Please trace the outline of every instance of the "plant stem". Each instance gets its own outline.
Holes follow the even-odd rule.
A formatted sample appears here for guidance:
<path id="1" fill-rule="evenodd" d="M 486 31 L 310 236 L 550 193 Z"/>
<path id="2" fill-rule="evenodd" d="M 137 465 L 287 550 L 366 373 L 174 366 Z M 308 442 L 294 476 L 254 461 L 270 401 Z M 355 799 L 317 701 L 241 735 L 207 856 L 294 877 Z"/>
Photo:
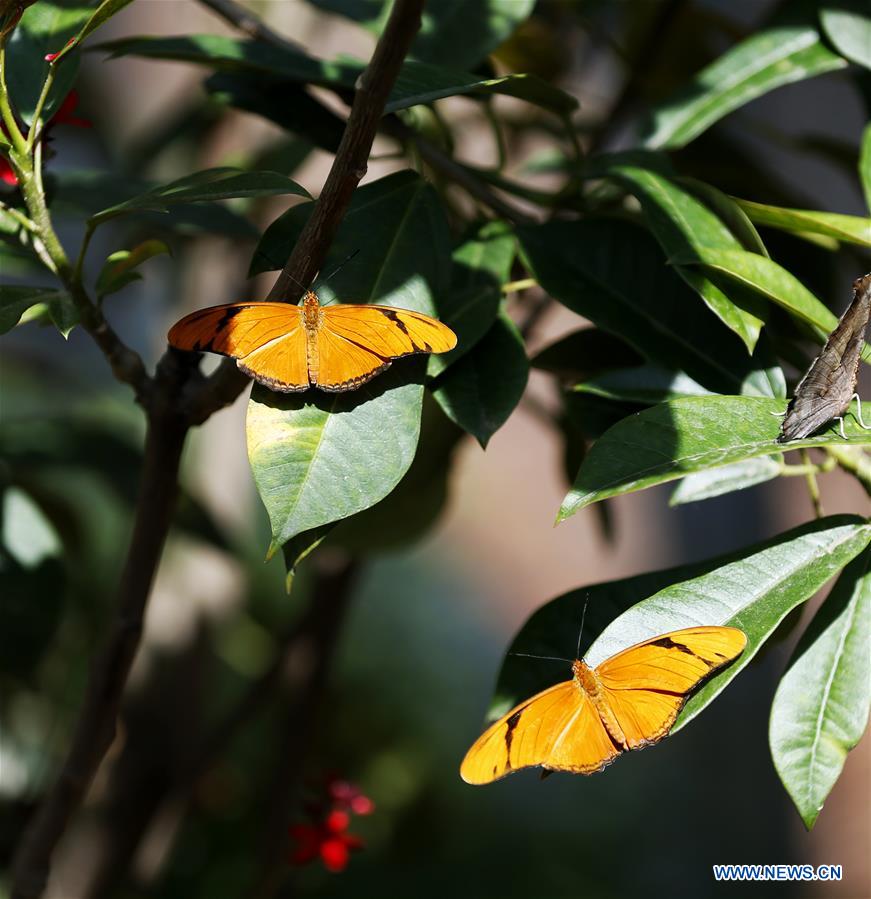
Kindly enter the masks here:
<path id="1" fill-rule="evenodd" d="M 42 130 L 40 124 L 43 109 L 52 85 L 54 81 L 56 68 L 54 64 L 50 64 L 48 72 L 35 108 L 26 142 L 26 151 L 29 153 L 33 148 L 37 133 Z"/>
<path id="2" fill-rule="evenodd" d="M 814 509 L 815 517 L 819 519 L 823 517 L 823 509 L 818 484 L 816 478 L 816 473 L 815 466 L 811 463 L 809 453 L 805 448 L 799 451 L 803 462 L 803 468 L 807 469 L 805 475 L 809 493 Z"/>
<path id="3" fill-rule="evenodd" d="M 5 73 L 6 61 L 6 34 L 0 38 L 0 116 L 11 141 L 11 145 L 19 156 L 26 157 L 28 153 L 28 149 L 26 139 L 19 129 L 15 115 L 10 105 Z"/>

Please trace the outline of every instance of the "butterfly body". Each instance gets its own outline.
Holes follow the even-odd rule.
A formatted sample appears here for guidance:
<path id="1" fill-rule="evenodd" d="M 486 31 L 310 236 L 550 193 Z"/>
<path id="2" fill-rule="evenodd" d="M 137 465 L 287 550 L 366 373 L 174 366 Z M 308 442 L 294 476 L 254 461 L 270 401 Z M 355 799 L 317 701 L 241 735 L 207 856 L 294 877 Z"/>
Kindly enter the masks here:
<path id="1" fill-rule="evenodd" d="M 621 651 L 594 668 L 581 659 L 572 663 L 573 679 L 557 684 L 521 703 L 489 727 L 470 748 L 460 768 L 461 777 L 470 784 L 486 784 L 522 768 L 537 766 L 550 770 L 589 774 L 600 771 L 622 753 L 656 743 L 667 735 L 691 691 L 715 671 L 735 659 L 746 646 L 746 636 L 737 628 L 703 625 L 663 634 Z"/>
<path id="2" fill-rule="evenodd" d="M 865 334 L 871 313 L 871 274 L 854 282 L 854 298 L 825 343 L 823 348 L 799 383 L 787 410 L 777 442 L 799 439 L 809 436 L 829 421 L 843 416 L 851 403 L 858 377 L 858 370 Z"/>
<path id="3" fill-rule="evenodd" d="M 184 317 L 169 330 L 168 341 L 175 348 L 197 352 L 212 352 L 233 357 L 241 370 L 269 388 L 283 392 L 297 392 L 315 387 L 332 393 L 355 389 L 389 367 L 393 360 L 410 354 L 446 352 L 456 346 L 456 336 L 446 325 L 422 313 L 379 305 L 348 305 L 322 306 L 314 292 L 307 291 L 300 305 L 272 302 L 249 302 L 210 307 Z"/>

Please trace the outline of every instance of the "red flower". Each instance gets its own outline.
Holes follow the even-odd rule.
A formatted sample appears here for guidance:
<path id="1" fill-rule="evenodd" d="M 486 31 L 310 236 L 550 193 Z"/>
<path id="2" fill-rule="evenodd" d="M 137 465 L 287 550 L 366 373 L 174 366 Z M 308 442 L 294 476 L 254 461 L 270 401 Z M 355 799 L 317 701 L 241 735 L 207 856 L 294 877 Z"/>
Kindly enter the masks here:
<path id="1" fill-rule="evenodd" d="M 336 779 L 331 781 L 328 786 L 329 793 L 336 807 L 346 809 L 358 815 L 368 815 L 374 811 L 375 806 L 372 800 L 363 794 L 357 786 L 347 781 Z"/>
<path id="2" fill-rule="evenodd" d="M 4 158 L 0 156 L 0 181 L 10 186 L 15 186 L 18 182 L 9 162 Z"/>
<path id="3" fill-rule="evenodd" d="M 299 824 L 290 827 L 290 834 L 297 844 L 291 855 L 291 864 L 302 865 L 320 857 L 327 870 L 337 873 L 345 869 L 348 863 L 351 850 L 362 848 L 363 843 L 360 838 L 346 832 L 350 822 L 348 811 L 334 810 L 329 813 L 324 821 L 313 825 Z"/>

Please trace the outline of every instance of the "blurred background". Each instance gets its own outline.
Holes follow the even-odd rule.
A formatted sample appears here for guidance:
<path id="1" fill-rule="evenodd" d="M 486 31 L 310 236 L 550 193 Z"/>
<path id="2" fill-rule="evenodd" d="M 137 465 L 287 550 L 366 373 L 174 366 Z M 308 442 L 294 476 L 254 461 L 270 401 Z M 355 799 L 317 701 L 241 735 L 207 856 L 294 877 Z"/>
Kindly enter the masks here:
<path id="1" fill-rule="evenodd" d="M 669 485 L 609 502 L 610 534 L 594 507 L 553 528 L 567 485 L 561 436 L 538 413 L 554 404 L 552 380 L 533 372 L 526 399 L 484 450 L 467 437 L 455 449 L 446 505 L 435 525 L 416 543 L 369 556 L 361 563 L 306 775 L 306 793 L 316 800 L 331 776 L 354 781 L 376 806 L 351 827 L 366 843 L 343 874 L 331 874 L 316 863 L 290 871 L 298 895 L 543 897 L 710 896 L 737 888 L 713 883 L 711 863 L 832 863 L 845 867 L 841 884 L 754 884 L 753 895 L 858 897 L 871 896 L 871 745 L 867 736 L 852 755 L 812 834 L 806 833 L 773 770 L 767 746 L 767 709 L 799 628 L 763 655 L 693 726 L 647 752 L 632 754 L 596 777 L 518 775 L 484 789 L 461 783 L 457 765 L 480 729 L 503 651 L 530 612 L 569 589 L 726 553 L 805 521 L 814 514 L 802 481 L 783 479 L 708 502 L 668 508 Z M 225 897 L 244 895 L 254 875 L 273 781 L 294 745 L 282 680 L 195 780 L 184 778 L 204 732 L 268 670 L 306 595 L 306 571 L 288 598 L 281 558 L 263 562 L 269 529 L 246 463 L 243 397 L 193 434 L 186 451 L 183 508 L 158 576 L 118 738 L 92 789 L 87 807 L 62 843 L 48 894 L 55 899 L 98 896 Z M 6 489 L 3 508 L 3 545 L 28 548 L 40 579 L 7 591 L 1 645 L 0 859 L 8 859 L 23 820 L 58 766 L 103 627 L 129 529 L 142 432 L 142 418 L 86 335 L 77 329 L 66 342 L 52 329 L 28 325 L 4 338 L 2 385 L 5 463 L 30 490 Z M 93 127 L 56 129 L 50 168 L 59 178 L 57 214 L 70 210 L 60 235 L 75 246 L 87 170 L 162 181 L 214 165 L 298 159 L 291 175 L 316 196 L 333 157 L 259 117 L 222 106 L 202 90 L 203 72 L 187 64 L 126 58 L 109 62 L 98 49 L 84 55 L 76 109 Z M 671 10 L 637 104 L 660 98 L 754 27 L 776 4 L 756 0 L 608 2 L 543 2 L 496 59 L 495 66 L 540 73 L 581 99 L 581 122 L 601 123 L 627 84 L 626 48 L 636 46 L 655 15 Z M 783 88 L 739 111 L 695 144 L 689 163 L 726 191 L 749 157 L 761 182 L 792 206 L 864 214 L 854 167 L 866 115 L 855 82 L 837 73 Z M 154 258 L 107 312 L 124 338 L 153 365 L 164 350 L 166 328 L 183 313 L 200 306 L 266 296 L 274 276 L 245 281 L 256 236 L 228 220 L 224 232 L 192 223 L 169 257 Z M 333 10 L 343 4 L 284 0 L 249 4 L 272 27 L 319 57 L 370 56 L 375 37 Z M 107 26 L 100 39 L 146 34 L 235 33 L 202 4 L 185 0 L 134 3 Z M 493 144 L 474 102 L 453 98 L 442 109 L 455 128 L 457 158 L 492 163 Z M 803 249 L 809 284 L 840 314 L 858 271 L 813 248 Z M 534 185 L 552 185 L 555 174 L 522 167 L 548 146 L 520 125 L 508 138 L 509 174 Z M 821 479 L 825 512 L 869 512 L 853 481 L 835 472 Z M 583 323 L 563 307 L 550 306 L 527 347 L 530 355 Z M 408 166 L 379 138 L 366 181 Z M 279 198 L 245 209 L 261 229 L 289 205 Z M 522 121 L 540 114 L 520 102 L 498 97 L 499 114 Z M 96 261 L 119 246 L 119 235 L 106 227 L 91 254 Z M 620 127 L 601 150 L 621 147 Z M 59 512 L 48 524 L 45 503 Z"/>

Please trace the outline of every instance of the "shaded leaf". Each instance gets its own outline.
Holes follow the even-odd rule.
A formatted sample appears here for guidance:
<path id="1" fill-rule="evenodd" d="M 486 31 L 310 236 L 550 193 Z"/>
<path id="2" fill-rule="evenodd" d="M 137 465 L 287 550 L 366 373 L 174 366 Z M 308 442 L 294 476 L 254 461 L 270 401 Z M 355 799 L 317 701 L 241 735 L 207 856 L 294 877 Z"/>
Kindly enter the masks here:
<path id="1" fill-rule="evenodd" d="M 581 393 L 587 393 L 613 400 L 651 405 L 682 396 L 703 396 L 712 394 L 684 373 L 671 371 L 652 365 L 646 365 L 608 371 L 590 378 L 575 386 L 574 390 Z"/>
<path id="2" fill-rule="evenodd" d="M 452 256 L 453 263 L 451 285 L 439 302 L 442 319 L 458 336 L 457 346 L 451 352 L 430 356 L 427 373 L 433 377 L 441 372 L 476 345 L 490 329 L 499 311 L 502 294 L 502 286 L 508 280 L 516 251 L 516 241 L 510 228 L 504 222 L 495 221 L 485 225 L 455 249 Z"/>
<path id="3" fill-rule="evenodd" d="M 52 321 L 65 338 L 78 322 L 78 313 L 72 298 L 66 291 L 49 288 L 21 286 L 0 286 L 0 334 L 6 333 L 19 324 L 46 317 Z"/>
<path id="4" fill-rule="evenodd" d="M 516 326 L 506 314 L 502 313 L 494 322 L 484 337 L 433 384 L 434 397 L 450 419 L 477 439 L 484 449 L 491 437 L 507 420 L 520 400 L 528 379 L 529 366 L 522 337 Z"/>
<path id="5" fill-rule="evenodd" d="M 542 350 L 529 361 L 532 367 L 555 374 L 565 383 L 572 384 L 586 380 L 603 371 L 639 366 L 644 360 L 635 350 L 622 340 L 607 332 L 594 328 L 584 328 L 572 332 Z"/>
<path id="6" fill-rule="evenodd" d="M 463 67 L 474 67 L 511 35 L 517 26 L 530 15 L 536 0 L 437 0 L 427 5 L 421 30 L 413 42 L 409 57 L 425 62 L 442 63 Z M 375 34 L 381 35 L 392 7 L 391 2 L 374 5 L 366 0 L 310 0 L 314 5 L 325 11 L 339 14 L 356 22 Z"/>
<path id="7" fill-rule="evenodd" d="M 71 50 L 76 47 L 88 36 L 131 2 L 133 0 L 102 0 L 80 31 L 65 44 L 61 50 L 57 52 L 53 61 L 55 65 Z"/>
<path id="8" fill-rule="evenodd" d="M 677 399 L 643 411 L 618 423 L 596 442 L 582 464 L 572 488 L 563 503 L 558 520 L 563 520 L 591 503 L 610 497 L 640 490 L 682 477 L 686 474 L 781 452 L 785 445 L 777 443 L 781 420 L 773 414 L 784 412 L 784 401 L 756 397 L 710 396 Z M 865 431 L 849 414 L 845 419 L 846 441 L 841 437 L 836 422 L 807 438 L 790 442 L 787 448 L 834 445 L 871 445 L 871 432 Z M 871 415 L 871 404 L 865 403 L 862 408 L 864 419 Z"/>
<path id="9" fill-rule="evenodd" d="M 816 28 L 809 22 L 765 29 L 754 34 L 730 50 L 696 75 L 691 84 L 653 110 L 643 130 L 642 143 L 652 148 L 678 148 L 687 144 L 717 121 L 749 102 L 781 86 L 842 68 L 847 64 L 824 45 Z"/>
<path id="10" fill-rule="evenodd" d="M 868 124 L 863 130 L 859 163 L 859 174 L 865 199 L 866 208 L 871 212 L 871 124 Z"/>
<path id="11" fill-rule="evenodd" d="M 868 649 L 871 644 L 871 553 L 867 550 L 845 569 L 802 637 L 779 684 L 772 704 L 769 737 L 775 768 L 808 829 L 812 828 L 845 763 L 847 754 L 860 740 L 866 727 L 871 706 L 871 656 Z"/>
<path id="12" fill-rule="evenodd" d="M 674 506 L 695 502 L 751 487 L 777 477 L 781 472 L 782 456 L 762 456 L 743 461 L 690 474 L 683 478 L 673 492 L 669 500 L 669 505 Z"/>
<path id="13" fill-rule="evenodd" d="M 248 198 L 289 194 L 310 198 L 308 192 L 290 178 L 275 172 L 250 172 L 227 167 L 205 170 L 152 189 L 144 193 L 98 212 L 89 219 L 89 225 L 95 226 L 117 216 L 134 211 L 166 212 L 173 205 L 197 203 L 244 197 Z"/>
<path id="14" fill-rule="evenodd" d="M 42 0 L 25 10 L 8 43 L 7 78 L 8 92 L 16 113 L 28 126 L 31 122 L 36 106 L 51 65 L 44 57 L 49 54 L 59 52 L 91 16 L 93 9 L 84 3 L 78 6 Z M 42 112 L 42 121 L 47 121 L 58 108 L 74 84 L 78 73 L 79 61 L 78 51 L 73 51 L 56 70 L 54 80 Z"/>
<path id="15" fill-rule="evenodd" d="M 712 315 L 666 263 L 659 248 L 642 228 L 615 220 L 590 220 L 579 222 L 552 222 L 538 226 L 518 228 L 518 235 L 531 271 L 549 294 L 602 329 L 623 339 L 650 361 L 665 368 L 684 372 L 708 389 L 724 393 L 740 393 L 776 396 L 783 375 L 773 374 L 771 361 L 758 355 L 750 358 L 741 342 Z"/>

